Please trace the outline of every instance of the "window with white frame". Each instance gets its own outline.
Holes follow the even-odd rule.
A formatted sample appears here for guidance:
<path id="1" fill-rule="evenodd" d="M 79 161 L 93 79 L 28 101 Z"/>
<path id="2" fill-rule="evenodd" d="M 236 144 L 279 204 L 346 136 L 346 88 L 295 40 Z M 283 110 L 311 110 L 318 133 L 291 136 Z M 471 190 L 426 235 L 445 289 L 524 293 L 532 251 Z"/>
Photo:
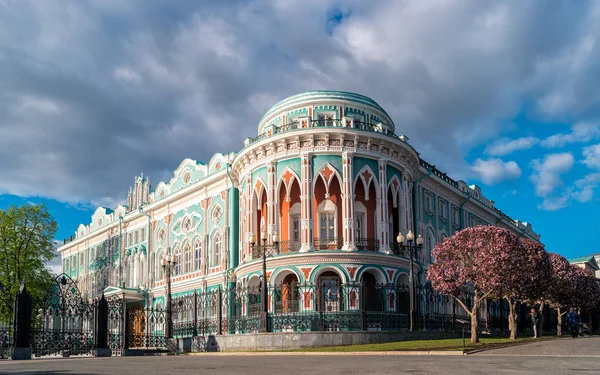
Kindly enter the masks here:
<path id="1" fill-rule="evenodd" d="M 212 248 L 210 261 L 210 265 L 211 267 L 215 267 L 219 266 L 221 262 L 222 244 L 222 236 L 219 230 L 213 235 L 212 244 Z"/>
<path id="2" fill-rule="evenodd" d="M 362 202 L 355 202 L 354 210 L 355 212 L 355 234 L 356 240 L 363 238 L 366 238 L 367 218 L 367 212 L 366 208 Z"/>
<path id="3" fill-rule="evenodd" d="M 300 225 L 301 221 L 301 203 L 296 203 L 290 208 L 289 215 L 289 237 L 291 241 L 300 241 L 301 227 Z"/>
<path id="4" fill-rule="evenodd" d="M 333 126 L 334 124 L 334 115 L 329 113 L 320 113 L 317 115 L 318 123 L 317 121 L 318 126 Z"/>
<path id="5" fill-rule="evenodd" d="M 318 207 L 319 233 L 319 237 L 322 239 L 332 239 L 336 237 L 337 229 L 337 208 L 334 202 L 328 199 L 321 202 Z"/>
<path id="6" fill-rule="evenodd" d="M 140 241 L 142 241 L 142 243 L 145 239 L 145 228 L 142 228 L 141 231 L 140 237 Z"/>
<path id="7" fill-rule="evenodd" d="M 176 263 L 174 269 L 174 274 L 175 276 L 180 275 L 181 271 L 181 265 L 182 257 L 181 248 L 178 246 L 176 246 L 174 250 L 175 261 Z"/>
<path id="8" fill-rule="evenodd" d="M 192 249 L 190 244 L 186 243 L 184 246 L 183 251 L 184 262 L 183 271 L 186 274 L 191 272 L 192 270 Z"/>
<path id="9" fill-rule="evenodd" d="M 435 234 L 432 228 L 428 228 L 426 232 L 425 243 L 425 248 L 426 252 L 424 255 L 425 260 L 431 262 L 432 258 L 431 253 L 436 244 Z"/>
<path id="10" fill-rule="evenodd" d="M 452 210 L 453 218 L 453 222 L 454 226 L 459 227 L 460 225 L 460 212 L 458 207 L 453 207 Z"/>
<path id="11" fill-rule="evenodd" d="M 439 198 L 439 204 L 438 202 L 439 209 L 439 213 L 438 213 L 441 219 L 446 220 L 448 220 L 448 205 L 447 201 L 441 198 Z"/>
<path id="12" fill-rule="evenodd" d="M 134 233 L 134 244 L 140 243 L 139 242 L 139 231 L 136 230 Z"/>
<path id="13" fill-rule="evenodd" d="M 201 260 L 202 253 L 201 252 L 201 246 L 202 242 L 198 239 L 197 239 L 194 244 L 194 258 L 193 267 L 195 271 L 200 270 L 201 268 L 202 261 Z"/>
<path id="14" fill-rule="evenodd" d="M 159 281 L 163 279 L 164 275 L 163 274 L 163 264 L 164 254 L 162 249 L 159 249 L 157 253 L 154 272 L 155 270 L 155 280 Z"/>
<path id="15" fill-rule="evenodd" d="M 426 191 L 424 191 L 424 207 L 426 211 L 430 214 L 432 214 L 434 210 L 434 207 L 433 196 L 430 192 Z"/>

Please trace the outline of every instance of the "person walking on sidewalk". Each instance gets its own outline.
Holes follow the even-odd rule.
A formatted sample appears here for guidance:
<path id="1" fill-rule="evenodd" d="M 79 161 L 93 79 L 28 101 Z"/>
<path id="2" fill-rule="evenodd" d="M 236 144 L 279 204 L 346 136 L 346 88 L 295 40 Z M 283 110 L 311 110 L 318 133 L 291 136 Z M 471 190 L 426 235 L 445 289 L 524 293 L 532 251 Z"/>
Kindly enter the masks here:
<path id="1" fill-rule="evenodd" d="M 566 322 L 571 332 L 572 337 L 575 338 L 578 336 L 578 331 L 580 320 L 579 314 L 575 311 L 573 307 L 571 307 L 568 312 L 566 318 Z"/>
<path id="2" fill-rule="evenodd" d="M 530 315 L 531 322 L 534 334 L 534 338 L 537 338 L 537 331 L 539 319 L 539 316 L 535 308 L 531 308 Z"/>

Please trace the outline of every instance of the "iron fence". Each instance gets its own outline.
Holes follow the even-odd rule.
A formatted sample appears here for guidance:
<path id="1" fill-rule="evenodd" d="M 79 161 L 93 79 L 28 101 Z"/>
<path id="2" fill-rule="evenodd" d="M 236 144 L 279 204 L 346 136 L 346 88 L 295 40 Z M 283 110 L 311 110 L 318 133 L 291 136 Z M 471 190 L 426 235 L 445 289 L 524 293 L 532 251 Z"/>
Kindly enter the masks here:
<path id="1" fill-rule="evenodd" d="M 319 284 L 311 283 L 296 283 L 269 285 L 266 309 L 263 303 L 263 292 L 260 286 L 237 287 L 228 289 L 217 288 L 207 292 L 194 292 L 173 299 L 173 332 L 175 337 L 189 337 L 216 334 L 236 334 L 251 333 L 266 330 L 275 332 L 330 331 L 397 331 L 408 330 L 410 326 L 409 316 L 410 292 L 407 284 L 341 283 L 328 281 Z M 434 331 L 451 331 L 463 328 L 456 319 L 470 320 L 464 311 L 453 303 L 450 297 L 441 295 L 427 285 L 415 287 L 415 325 L 419 330 Z M 479 328 L 494 330 L 503 329 L 500 317 L 480 318 Z"/>

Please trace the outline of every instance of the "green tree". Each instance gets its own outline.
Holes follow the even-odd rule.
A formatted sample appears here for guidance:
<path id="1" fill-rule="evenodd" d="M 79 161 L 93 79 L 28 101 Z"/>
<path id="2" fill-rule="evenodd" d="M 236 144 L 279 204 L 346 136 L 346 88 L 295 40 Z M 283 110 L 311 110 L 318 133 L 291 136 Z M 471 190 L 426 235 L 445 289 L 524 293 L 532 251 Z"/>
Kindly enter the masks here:
<path id="1" fill-rule="evenodd" d="M 47 291 L 52 280 L 52 275 L 46 264 L 55 257 L 53 241 L 57 228 L 57 223 L 43 204 L 37 205 L 26 204 L 21 206 L 11 206 L 4 210 L 0 210 L 0 303 L 2 307 L 0 318 L 4 321 L 10 321 L 11 312 L 14 298 L 22 283 L 26 283 L 27 287 L 33 298 L 39 300 Z"/>

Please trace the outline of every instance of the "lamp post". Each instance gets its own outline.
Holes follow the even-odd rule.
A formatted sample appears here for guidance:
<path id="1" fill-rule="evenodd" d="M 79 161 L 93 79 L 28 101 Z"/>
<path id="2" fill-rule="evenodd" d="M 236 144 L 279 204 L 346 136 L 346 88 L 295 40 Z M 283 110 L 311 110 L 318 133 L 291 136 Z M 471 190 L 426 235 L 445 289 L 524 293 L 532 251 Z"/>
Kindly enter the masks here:
<path id="1" fill-rule="evenodd" d="M 177 260 L 175 256 L 171 255 L 167 255 L 166 257 L 162 259 L 162 266 L 165 273 L 167 283 L 166 304 L 166 317 L 167 323 L 166 334 L 167 338 L 172 338 L 173 323 L 172 316 L 172 306 L 171 283 L 171 273 L 172 269 L 176 264 Z"/>
<path id="2" fill-rule="evenodd" d="M 277 251 L 280 239 L 278 233 L 274 232 L 272 236 L 272 241 L 273 245 L 267 245 L 268 235 L 267 231 L 263 230 L 261 233 L 262 246 L 257 247 L 262 251 L 262 284 L 261 282 L 263 311 L 265 322 L 265 330 L 268 331 L 267 316 L 268 318 L 268 297 L 266 263 L 267 252 L 272 253 L 270 252 Z M 252 253 L 254 254 L 254 249 L 256 242 L 256 237 L 252 232 L 249 239 L 252 249 Z"/>
<path id="3" fill-rule="evenodd" d="M 406 236 L 406 245 L 404 235 L 401 233 L 398 234 L 397 239 L 399 250 L 407 256 L 409 257 L 409 292 L 410 296 L 409 313 L 409 325 L 410 323 L 409 331 L 416 331 L 415 322 L 415 287 L 414 282 L 413 261 L 418 255 L 419 250 L 423 247 L 423 239 L 420 234 L 416 240 L 415 244 L 413 246 L 414 235 L 410 229 Z"/>

